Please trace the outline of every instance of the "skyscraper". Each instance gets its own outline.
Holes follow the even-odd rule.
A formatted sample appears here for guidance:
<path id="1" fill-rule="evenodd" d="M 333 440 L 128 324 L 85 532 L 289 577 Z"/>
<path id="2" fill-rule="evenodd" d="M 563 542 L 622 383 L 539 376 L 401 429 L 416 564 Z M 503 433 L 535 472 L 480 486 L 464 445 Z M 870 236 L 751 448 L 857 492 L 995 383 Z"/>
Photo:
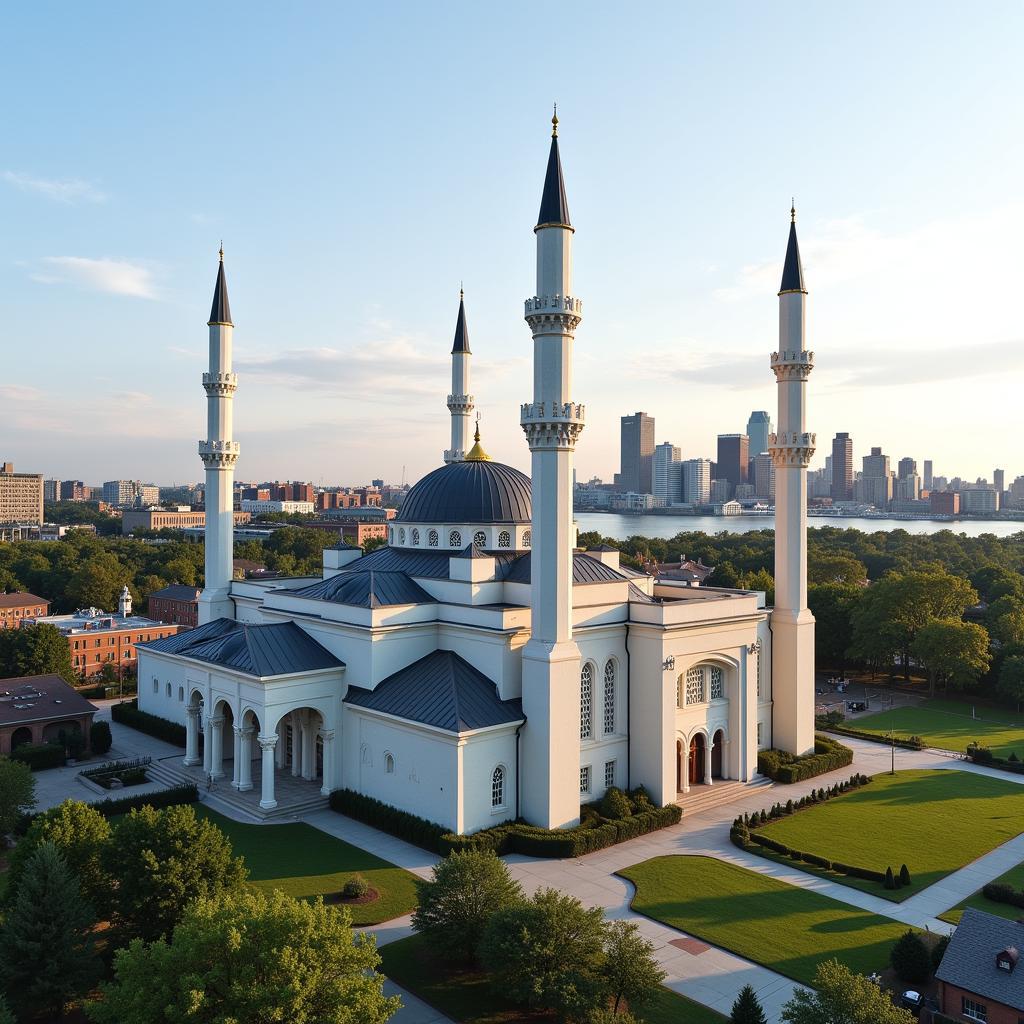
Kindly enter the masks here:
<path id="1" fill-rule="evenodd" d="M 748 482 L 750 452 L 749 437 L 745 434 L 726 434 L 718 436 L 716 479 L 726 479 L 734 486 Z"/>
<path id="2" fill-rule="evenodd" d="M 906 457 L 899 460 L 897 471 L 897 476 L 901 479 L 917 473 L 917 462 L 912 458 Z"/>
<path id="3" fill-rule="evenodd" d="M 687 460 L 682 463 L 682 500 L 687 503 L 696 504 L 708 504 L 710 500 L 712 467 L 712 460 L 699 458 Z"/>
<path id="4" fill-rule="evenodd" d="M 773 426 L 768 411 L 758 410 L 751 413 L 748 420 L 746 433 L 749 439 L 749 452 L 752 459 L 759 454 L 768 450 L 768 437 L 773 431 Z"/>
<path id="5" fill-rule="evenodd" d="M 831 481 L 831 496 L 834 501 L 851 501 L 853 497 L 853 483 L 854 477 L 852 440 L 848 432 L 835 434 L 832 446 Z"/>
<path id="6" fill-rule="evenodd" d="M 644 412 L 637 412 L 631 416 L 621 416 L 620 439 L 620 476 L 619 483 L 621 490 L 643 493 L 652 493 L 652 463 L 655 446 L 655 419 Z"/>
<path id="7" fill-rule="evenodd" d="M 995 469 L 993 472 L 993 485 L 997 493 L 1001 494 L 1005 489 L 1005 471 L 1002 469 Z"/>
<path id="8" fill-rule="evenodd" d="M 652 464 L 652 494 L 666 505 L 677 504 L 681 499 L 681 472 L 680 449 L 670 443 L 662 443 L 655 448 Z"/>
<path id="9" fill-rule="evenodd" d="M 886 509 L 893 498 L 893 480 L 890 468 L 889 456 L 884 455 L 880 447 L 872 447 L 870 455 L 863 457 L 863 467 L 861 479 L 861 497 L 864 502 L 874 505 L 880 509 Z"/>
<path id="10" fill-rule="evenodd" d="M 774 499 L 775 493 L 775 474 L 772 459 L 769 452 L 761 452 L 752 459 L 753 471 L 754 496 L 759 499 L 770 500 Z"/>
<path id="11" fill-rule="evenodd" d="M 923 485 L 925 489 L 930 491 L 933 486 L 933 460 L 925 460 L 923 464 Z"/>

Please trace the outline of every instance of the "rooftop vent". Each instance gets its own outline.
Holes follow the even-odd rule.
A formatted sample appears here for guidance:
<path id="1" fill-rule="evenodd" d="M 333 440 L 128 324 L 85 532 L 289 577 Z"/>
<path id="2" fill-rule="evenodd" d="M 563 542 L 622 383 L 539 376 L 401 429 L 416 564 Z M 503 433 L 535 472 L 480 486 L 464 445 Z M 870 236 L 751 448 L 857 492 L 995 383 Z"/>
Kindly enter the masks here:
<path id="1" fill-rule="evenodd" d="M 996 968 L 1011 974 L 1014 969 L 1019 959 L 1019 954 L 1016 947 L 1010 946 L 996 954 Z"/>

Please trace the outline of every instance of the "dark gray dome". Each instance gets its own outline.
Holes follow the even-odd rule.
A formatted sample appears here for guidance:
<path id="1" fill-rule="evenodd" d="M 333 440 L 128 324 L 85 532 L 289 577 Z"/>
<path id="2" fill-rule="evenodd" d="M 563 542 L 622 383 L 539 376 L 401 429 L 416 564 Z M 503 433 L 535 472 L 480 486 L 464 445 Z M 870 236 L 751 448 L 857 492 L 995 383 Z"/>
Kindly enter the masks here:
<path id="1" fill-rule="evenodd" d="M 531 521 L 531 481 L 524 473 L 509 466 L 492 461 L 475 460 L 451 463 L 432 471 L 411 488 L 403 502 L 396 522 L 470 524 L 505 523 L 525 524 Z"/>

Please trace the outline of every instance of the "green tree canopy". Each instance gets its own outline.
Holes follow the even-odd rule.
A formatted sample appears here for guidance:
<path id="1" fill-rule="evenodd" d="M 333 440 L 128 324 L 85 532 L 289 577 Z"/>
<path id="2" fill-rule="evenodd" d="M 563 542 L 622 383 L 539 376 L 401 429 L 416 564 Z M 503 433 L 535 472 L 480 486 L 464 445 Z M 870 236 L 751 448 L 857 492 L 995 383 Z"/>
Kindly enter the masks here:
<path id="1" fill-rule="evenodd" d="M 934 696 L 937 681 L 942 681 L 947 692 L 949 688 L 964 689 L 974 684 L 989 667 L 990 659 L 988 632 L 981 625 L 956 619 L 933 619 L 919 631 L 912 647 L 912 654 L 928 671 L 930 692 Z"/>
<path id="2" fill-rule="evenodd" d="M 740 991 L 732 1006 L 729 1020 L 729 1024 L 767 1024 L 767 1018 L 752 986 L 747 984 Z"/>
<path id="3" fill-rule="evenodd" d="M 1002 699 L 1012 704 L 1024 703 L 1024 656 L 1018 655 L 1011 655 L 1004 659 L 1000 668 L 997 686 L 997 692 Z"/>
<path id="4" fill-rule="evenodd" d="M 313 903 L 296 900 L 276 890 L 271 893 L 242 889 L 211 897 L 201 896 L 185 910 L 169 941 L 161 939 L 148 945 L 138 938 L 115 955 L 113 982 L 101 985 L 102 999 L 87 1006 L 90 1019 L 98 1024 L 228 1024 L 233 1021 L 252 1024 L 383 1024 L 401 1007 L 398 998 L 383 996 L 383 978 L 376 970 L 380 962 L 373 936 L 352 934 L 348 909 L 327 908 L 320 899 Z"/>
<path id="5" fill-rule="evenodd" d="M 43 623 L 12 629 L 0 630 L 0 677 L 55 674 L 70 683 L 76 681 L 68 641 L 54 625 Z"/>
<path id="6" fill-rule="evenodd" d="M 27 765 L 19 761 L 14 761 L 5 756 L 0 756 L 0 838 L 13 833 L 21 815 L 30 811 L 34 805 L 36 781 Z M 12 629 L 4 632 L 14 632 Z"/>
<path id="7" fill-rule="evenodd" d="M 640 934 L 638 925 L 631 921 L 615 920 L 606 924 L 604 945 L 605 953 L 604 977 L 610 992 L 613 1008 L 617 1013 L 624 999 L 632 1010 L 640 1009 L 654 998 L 666 976 L 654 956 L 654 945 Z"/>
<path id="8" fill-rule="evenodd" d="M 861 586 L 868 581 L 867 567 L 861 561 L 851 555 L 835 553 L 816 553 L 813 558 L 808 558 L 808 585 L 832 584 L 836 585 Z"/>
<path id="9" fill-rule="evenodd" d="M 840 583 L 823 583 L 808 587 L 808 605 L 816 619 L 815 638 L 816 654 L 819 666 L 831 666 L 842 670 L 845 666 L 853 639 L 853 612 L 864 592 L 862 587 Z"/>
<path id="10" fill-rule="evenodd" d="M 857 975 L 835 960 L 828 960 L 818 965 L 815 977 L 815 990 L 798 989 L 791 1000 L 784 1005 L 780 1016 L 784 1024 L 915 1024 L 916 1019 L 910 1011 L 895 1006 L 886 992 L 862 975 Z"/>

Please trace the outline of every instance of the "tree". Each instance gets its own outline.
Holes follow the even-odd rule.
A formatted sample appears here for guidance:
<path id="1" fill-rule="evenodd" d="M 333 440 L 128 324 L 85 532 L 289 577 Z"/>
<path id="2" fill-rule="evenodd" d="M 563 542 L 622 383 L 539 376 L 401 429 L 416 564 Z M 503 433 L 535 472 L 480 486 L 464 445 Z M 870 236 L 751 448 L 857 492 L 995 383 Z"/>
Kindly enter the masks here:
<path id="1" fill-rule="evenodd" d="M 894 944 L 890 952 L 890 964 L 902 981 L 914 984 L 922 984 L 928 981 L 931 971 L 931 959 L 929 950 L 919 935 L 909 928 Z"/>
<path id="2" fill-rule="evenodd" d="M 1014 595 L 1004 595 L 991 603 L 986 611 L 985 622 L 991 636 L 1002 644 L 1018 644 L 1024 642 L 1024 599 Z"/>
<path id="3" fill-rule="evenodd" d="M 518 903 L 522 898 L 522 890 L 509 874 L 507 866 L 491 851 L 454 852 L 434 866 L 431 881 L 417 881 L 418 906 L 413 915 L 413 928 L 429 937 L 431 947 L 441 954 L 467 960 L 476 956 L 482 935 L 491 916 L 498 911 Z"/>
<path id="4" fill-rule="evenodd" d="M 775 595 L 775 581 L 771 573 L 765 567 L 760 569 L 742 574 L 737 581 L 737 586 L 741 589 L 753 591 L 763 591 L 766 595 L 765 599 L 768 606 L 774 605 Z"/>
<path id="5" fill-rule="evenodd" d="M 19 629 L 0 630 L 0 677 L 55 674 L 60 676 L 69 683 L 74 683 L 75 677 L 68 641 L 54 625 L 44 623 L 23 626 Z"/>
<path id="6" fill-rule="evenodd" d="M 112 743 L 112 738 L 110 724 L 104 720 L 93 722 L 90 728 L 90 734 L 89 747 L 93 754 L 100 755 L 106 754 L 110 750 Z"/>
<path id="7" fill-rule="evenodd" d="M 730 1018 L 730 1024 L 767 1024 L 766 1016 L 752 986 L 747 984 L 740 991 L 732 1006 Z"/>
<path id="8" fill-rule="evenodd" d="M 654 958 L 654 945 L 639 933 L 638 925 L 634 922 L 617 920 L 606 924 L 605 951 L 606 961 L 603 973 L 609 988 L 614 1012 L 618 1012 L 623 999 L 634 1010 L 642 1007 L 656 995 L 666 975 Z"/>
<path id="9" fill-rule="evenodd" d="M 12 760 L 4 756 L 0 756 L 0 838 L 14 832 L 21 815 L 31 810 L 35 802 L 35 790 L 36 782 L 29 767 L 22 762 Z"/>
<path id="10" fill-rule="evenodd" d="M 532 1008 L 554 1010 L 560 1017 L 577 1018 L 595 1009 L 603 1003 L 608 990 L 603 972 L 606 965 L 604 950 L 605 930 L 601 908 L 586 909 L 576 898 L 545 888 L 529 899 L 494 913 L 485 930 L 479 952 L 481 963 L 491 974 L 495 989 L 513 1001 Z"/>
<path id="11" fill-rule="evenodd" d="M 76 607 L 94 607 L 108 611 L 116 608 L 119 595 L 128 578 L 128 574 L 118 559 L 112 552 L 100 549 L 92 552 L 86 561 L 82 562 L 67 583 L 67 594 Z"/>
<path id="12" fill-rule="evenodd" d="M 862 587 L 847 584 L 831 582 L 810 586 L 808 590 L 808 604 L 816 620 L 815 634 L 816 654 L 819 665 L 829 665 L 842 671 L 845 667 L 849 649 L 853 641 L 853 611 L 865 591 Z"/>
<path id="13" fill-rule="evenodd" d="M 0 993 L 0 1024 L 17 1024 L 14 1016 L 10 1009 L 6 998 Z"/>
<path id="14" fill-rule="evenodd" d="M 1024 701 L 1024 656 L 1018 655 L 1012 655 L 1005 658 L 1000 668 L 997 686 L 997 692 L 1001 698 L 1011 703 L 1019 704 Z"/>
<path id="15" fill-rule="evenodd" d="M 111 847 L 117 851 L 119 883 L 117 895 L 117 910 L 121 923 L 129 935 L 152 939 L 171 933 L 190 900 L 203 897 L 213 898 L 240 886 L 248 875 L 241 858 L 233 857 L 230 842 L 210 820 L 198 818 L 191 805 L 177 805 L 158 811 L 148 806 L 133 811 L 116 826 Z"/>
<path id="16" fill-rule="evenodd" d="M 955 619 L 933 619 L 921 629 L 912 646 L 912 654 L 928 671 L 930 695 L 934 696 L 937 681 L 943 680 L 946 692 L 952 684 L 954 689 L 964 689 L 974 684 L 989 667 L 990 659 L 988 632 L 980 624 Z"/>
<path id="17" fill-rule="evenodd" d="M 808 561 L 808 585 L 820 585 L 827 584 L 862 587 L 868 580 L 867 570 L 864 564 L 852 556 L 846 554 L 814 552 Z"/>
<path id="18" fill-rule="evenodd" d="M 114 881 L 105 864 L 110 857 L 111 825 L 94 807 L 80 801 L 67 800 L 37 817 L 15 849 L 10 860 L 7 900 L 11 901 L 16 898 L 29 871 L 29 865 L 37 850 L 45 844 L 53 844 L 77 880 L 83 900 L 90 904 L 99 919 L 105 919 L 110 913 Z"/>
<path id="19" fill-rule="evenodd" d="M 67 1002 L 88 989 L 98 975 L 98 965 L 89 930 L 93 923 L 91 908 L 82 900 L 77 881 L 53 843 L 45 843 L 32 854 L 18 895 L 7 913 L 0 932 L 0 980 L 17 1010 L 34 1013 L 46 1008 L 53 1016 L 60 1017 Z"/>
<path id="20" fill-rule="evenodd" d="M 286 1021 L 290 1024 L 383 1024 L 401 1007 L 399 998 L 383 996 L 383 978 L 376 970 L 380 962 L 372 935 L 353 935 L 348 908 L 327 908 L 320 899 L 308 904 L 275 890 L 271 893 L 242 889 L 196 900 L 185 911 L 170 940 L 160 939 L 148 945 L 138 938 L 114 957 L 114 980 L 101 986 L 102 1000 L 87 1005 L 88 1017 L 97 1024 L 174 1024 L 186 1020 L 199 1024 L 220 1024 L 230 1021 L 264 1024 Z"/>
<path id="21" fill-rule="evenodd" d="M 910 1011 L 895 1006 L 888 995 L 866 977 L 856 975 L 835 959 L 819 963 L 815 976 L 815 991 L 796 989 L 795 996 L 782 1007 L 781 1020 L 786 1024 L 915 1024 L 915 1018 Z"/>

